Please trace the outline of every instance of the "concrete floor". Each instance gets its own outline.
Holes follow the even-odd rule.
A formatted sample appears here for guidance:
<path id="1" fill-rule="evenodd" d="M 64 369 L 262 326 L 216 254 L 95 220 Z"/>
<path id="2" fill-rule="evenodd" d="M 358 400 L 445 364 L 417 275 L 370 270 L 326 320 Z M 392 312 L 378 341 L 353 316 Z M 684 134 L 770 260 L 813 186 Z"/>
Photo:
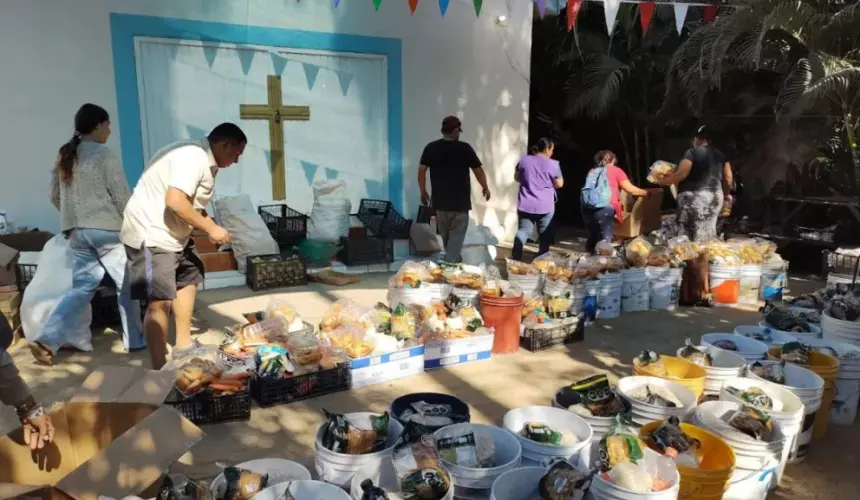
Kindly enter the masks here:
<path id="1" fill-rule="evenodd" d="M 207 479 L 219 472 L 216 462 L 234 463 L 257 458 L 274 457 L 298 461 L 313 471 L 313 435 L 322 421 L 321 408 L 338 412 L 383 411 L 395 397 L 412 392 L 428 391 L 450 393 L 471 404 L 473 421 L 499 425 L 507 410 L 528 405 L 549 405 L 554 392 L 561 386 L 597 372 L 607 372 L 614 381 L 631 373 L 630 360 L 644 348 L 673 354 L 688 336 L 696 340 L 702 333 L 730 331 L 738 324 L 755 324 L 760 316 L 754 310 L 716 309 L 681 309 L 673 313 L 653 311 L 628 315 L 587 328 L 585 342 L 533 354 L 525 351 L 480 362 L 431 371 L 402 380 L 317 398 L 309 401 L 266 409 L 254 408 L 250 422 L 205 426 L 206 438 L 173 467 L 176 471 Z M 283 298 L 294 304 L 307 321 L 316 324 L 332 301 L 346 297 L 369 306 L 385 299 L 388 275 L 366 275 L 359 284 L 338 288 L 314 284 L 295 290 L 254 294 L 244 287 L 201 292 L 197 305 L 195 329 L 202 339 L 217 336 L 221 328 L 241 321 L 241 313 L 262 310 L 272 298 Z M 860 454 L 850 443 L 860 443 L 860 423 L 847 427 L 830 426 L 827 437 L 814 443 L 805 463 L 788 467 L 785 485 L 770 498 L 799 499 L 850 498 L 860 483 L 856 475 Z M 39 399 L 45 402 L 64 401 L 94 367 L 106 365 L 147 365 L 146 352 L 123 354 L 115 332 L 95 332 L 93 353 L 61 353 L 55 367 L 35 366 L 27 350 L 17 346 L 11 349 L 18 365 Z M 8 407 L 0 410 L 0 431 L 14 425 L 14 415 Z M 796 281 L 791 284 L 795 291 L 818 287 L 817 283 Z"/>

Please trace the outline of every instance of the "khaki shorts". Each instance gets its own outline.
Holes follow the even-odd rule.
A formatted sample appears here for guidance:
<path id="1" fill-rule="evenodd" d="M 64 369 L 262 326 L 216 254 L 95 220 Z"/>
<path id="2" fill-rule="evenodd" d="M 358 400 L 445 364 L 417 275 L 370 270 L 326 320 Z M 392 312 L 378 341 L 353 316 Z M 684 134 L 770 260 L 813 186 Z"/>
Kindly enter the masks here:
<path id="1" fill-rule="evenodd" d="M 125 245 L 128 259 L 126 276 L 130 281 L 130 292 L 133 300 L 175 300 L 177 290 L 190 286 L 195 286 L 203 283 L 205 275 L 204 266 L 202 261 L 195 251 L 193 241 L 189 241 L 188 245 L 180 252 L 170 251 L 155 247 L 145 247 L 137 249 Z"/>

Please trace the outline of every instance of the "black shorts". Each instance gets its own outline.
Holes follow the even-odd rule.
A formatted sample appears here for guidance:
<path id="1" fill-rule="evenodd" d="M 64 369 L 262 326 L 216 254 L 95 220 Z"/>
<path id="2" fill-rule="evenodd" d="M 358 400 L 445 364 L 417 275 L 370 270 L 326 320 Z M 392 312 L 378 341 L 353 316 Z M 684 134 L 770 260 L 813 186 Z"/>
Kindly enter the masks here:
<path id="1" fill-rule="evenodd" d="M 205 274 L 203 262 L 194 250 L 193 241 L 189 241 L 188 245 L 180 252 L 170 251 L 155 247 L 149 247 L 137 249 L 125 245 L 128 259 L 126 276 L 130 281 L 130 292 L 133 300 L 170 300 L 175 299 L 177 290 L 190 286 L 195 286 L 203 283 Z"/>

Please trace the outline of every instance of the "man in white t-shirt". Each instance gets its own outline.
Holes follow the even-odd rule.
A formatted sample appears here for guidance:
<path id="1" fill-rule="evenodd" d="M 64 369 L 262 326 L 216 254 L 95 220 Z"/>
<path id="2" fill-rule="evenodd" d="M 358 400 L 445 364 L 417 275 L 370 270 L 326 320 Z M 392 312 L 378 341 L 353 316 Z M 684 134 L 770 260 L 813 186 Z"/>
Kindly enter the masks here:
<path id="1" fill-rule="evenodd" d="M 170 312 L 172 307 L 175 321 L 177 349 L 191 345 L 191 323 L 197 285 L 203 282 L 204 270 L 202 261 L 195 251 L 190 236 L 193 228 L 205 232 L 213 243 L 222 244 L 230 242 L 230 234 L 206 215 L 205 208 L 212 196 L 218 170 L 235 164 L 243 152 L 247 142 L 246 136 L 236 124 L 224 123 L 214 128 L 205 141 L 197 142 L 179 142 L 166 147 L 155 155 L 145 169 L 125 209 L 120 239 L 124 243 L 128 257 L 127 278 L 130 282 L 132 299 L 148 301 L 144 326 L 153 369 L 160 369 L 166 362 Z"/>

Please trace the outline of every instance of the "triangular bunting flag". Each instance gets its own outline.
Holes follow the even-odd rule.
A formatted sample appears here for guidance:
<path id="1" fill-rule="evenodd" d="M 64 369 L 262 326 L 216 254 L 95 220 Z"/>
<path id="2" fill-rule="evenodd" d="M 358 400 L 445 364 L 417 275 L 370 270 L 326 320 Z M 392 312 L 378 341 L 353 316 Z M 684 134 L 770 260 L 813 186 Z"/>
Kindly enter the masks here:
<path id="1" fill-rule="evenodd" d="M 181 45 L 177 43 L 168 42 L 161 45 L 164 50 L 169 61 L 174 61 L 177 59 L 178 55 Z"/>
<path id="2" fill-rule="evenodd" d="M 274 71 L 277 76 L 283 76 L 284 71 L 288 61 L 286 58 L 276 53 L 272 52 L 270 55 L 272 60 Z"/>
<path id="3" fill-rule="evenodd" d="M 333 0 L 333 5 L 336 9 L 339 6 L 340 0 Z"/>
<path id="4" fill-rule="evenodd" d="M 566 11 L 567 15 L 567 27 L 568 31 L 571 31 L 575 25 L 577 17 L 582 5 L 582 0 L 567 0 L 567 7 Z"/>
<path id="5" fill-rule="evenodd" d="M 673 4 L 675 16 L 676 27 L 679 35 L 681 34 L 685 23 L 689 7 L 687 4 L 679 3 Z"/>
<path id="6" fill-rule="evenodd" d="M 552 11 L 556 13 L 560 13 L 562 0 L 550 0 L 548 6 Z"/>
<path id="7" fill-rule="evenodd" d="M 310 90 L 313 90 L 319 71 L 320 67 L 309 63 L 302 63 L 305 74 L 309 91 Z"/>
<path id="8" fill-rule="evenodd" d="M 272 169 L 273 170 L 272 156 L 270 150 L 266 150 L 265 149 L 264 154 L 266 158 L 266 164 L 271 173 Z"/>
<path id="9" fill-rule="evenodd" d="M 219 46 L 219 42 L 213 39 L 204 37 L 202 40 L 204 44 L 203 47 L 203 52 L 209 67 L 211 69 L 216 59 Z"/>
<path id="10" fill-rule="evenodd" d="M 299 161 L 304 171 L 305 175 L 308 185 L 312 185 L 317 171 L 318 167 L 317 165 L 309 162 L 303 161 Z"/>
<path id="11" fill-rule="evenodd" d="M 473 3 L 476 14 L 476 16 L 479 16 L 482 9 L 482 6 L 483 0 L 473 0 Z"/>
<path id="12" fill-rule="evenodd" d="M 544 17 L 546 10 L 547 4 L 547 0 L 535 0 L 540 18 Z"/>
<path id="13" fill-rule="evenodd" d="M 352 81 L 354 77 L 353 73 L 346 71 L 337 71 L 338 79 L 343 96 L 347 96 Z"/>
<path id="14" fill-rule="evenodd" d="M 414 14 L 419 2 L 419 0 L 408 0 L 408 4 L 410 9 L 411 14 Z"/>
<path id="15" fill-rule="evenodd" d="M 448 8 L 450 1 L 451 0 L 439 0 L 439 6 L 442 18 L 443 17 L 444 17 Z"/>
<path id="16" fill-rule="evenodd" d="M 243 74 L 247 76 L 249 74 L 250 70 L 256 51 L 252 49 L 247 50 L 243 49 L 237 49 L 236 51 L 242 68 Z"/>
<path id="17" fill-rule="evenodd" d="M 612 36 L 614 29 L 620 5 L 620 0 L 603 0 L 606 24 L 609 36 Z"/>
<path id="18" fill-rule="evenodd" d="M 387 197 L 385 192 L 385 188 L 384 184 L 380 181 L 365 179 L 365 184 L 367 196 L 372 199 L 386 199 Z"/>
<path id="19" fill-rule="evenodd" d="M 199 140 L 204 138 L 208 135 L 205 130 L 195 126 L 191 125 L 186 125 L 186 130 L 190 139 L 193 140 Z"/>
<path id="20" fill-rule="evenodd" d="M 703 20 L 707 23 L 714 21 L 716 17 L 718 9 L 718 6 L 714 5 L 708 5 L 704 7 Z"/>
<path id="21" fill-rule="evenodd" d="M 336 170 L 328 168 L 324 168 L 325 176 L 327 180 L 333 180 L 338 178 L 339 172 Z"/>
<path id="22" fill-rule="evenodd" d="M 381 3 L 382 0 L 372 0 L 374 6 L 377 11 L 379 10 Z"/>
<path id="23" fill-rule="evenodd" d="M 641 2 L 639 5 L 640 23 L 642 30 L 642 34 L 646 33 L 651 22 L 656 6 L 654 2 Z"/>

